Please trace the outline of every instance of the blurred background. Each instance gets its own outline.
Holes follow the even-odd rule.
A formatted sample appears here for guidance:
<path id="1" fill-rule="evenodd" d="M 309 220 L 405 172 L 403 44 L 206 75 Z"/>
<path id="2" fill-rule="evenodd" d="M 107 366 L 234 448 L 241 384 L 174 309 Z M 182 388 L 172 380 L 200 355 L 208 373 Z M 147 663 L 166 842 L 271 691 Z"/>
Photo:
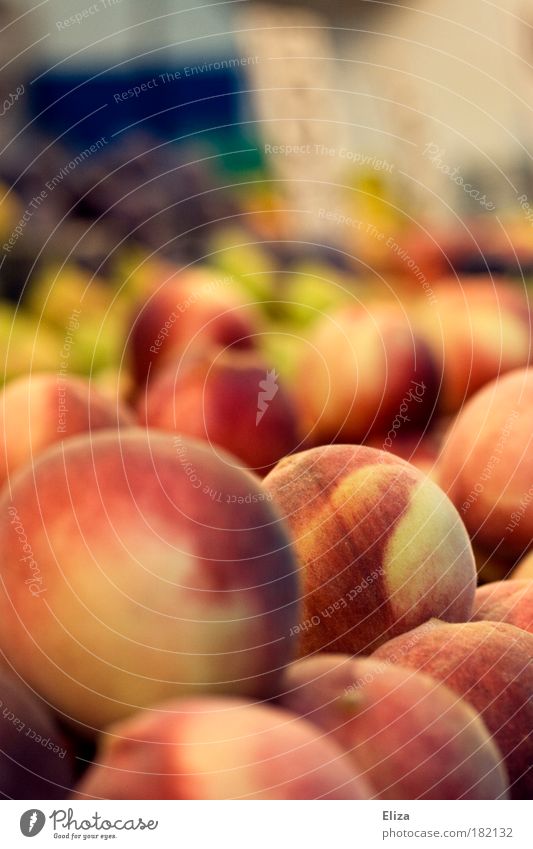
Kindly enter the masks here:
<path id="1" fill-rule="evenodd" d="M 432 280 L 452 274 L 502 274 L 526 287 L 533 269 L 533 113 L 533 13 L 526 0 L 412 0 L 409 4 L 371 0 L 314 0 L 305 4 L 243 0 L 209 3 L 192 0 L 154 0 L 148 5 L 130 0 L 10 0 L 0 0 L 1 103 L 0 140 L 0 282 L 6 328 L 14 321 L 10 304 L 20 306 L 17 320 L 35 336 L 28 314 L 56 322 L 53 293 L 85 292 L 89 281 L 96 300 L 142 289 L 149 262 L 204 263 L 238 276 L 257 296 L 286 302 L 297 275 L 301 289 L 311 288 L 320 308 L 330 300 L 319 281 L 340 280 L 352 290 L 400 292 L 410 285 L 425 295 Z M 91 365 L 115 363 L 116 354 L 104 349 Z"/>

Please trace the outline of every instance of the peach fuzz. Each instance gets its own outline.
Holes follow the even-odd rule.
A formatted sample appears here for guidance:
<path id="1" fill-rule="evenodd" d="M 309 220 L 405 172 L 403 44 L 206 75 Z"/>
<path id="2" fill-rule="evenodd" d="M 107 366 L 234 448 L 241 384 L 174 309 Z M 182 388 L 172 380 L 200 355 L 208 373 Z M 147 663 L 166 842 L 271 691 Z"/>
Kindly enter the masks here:
<path id="1" fill-rule="evenodd" d="M 0 501 L 0 649 L 24 678 L 68 718 L 97 729 L 140 708 L 166 698 L 212 691 L 268 697 L 277 687 L 283 666 L 292 659 L 292 641 L 286 638 L 297 619 L 297 592 L 294 560 L 285 527 L 254 476 L 236 468 L 193 439 L 176 441 L 162 433 L 133 429 L 73 438 L 43 454 L 33 468 L 22 470 Z"/>
<path id="2" fill-rule="evenodd" d="M 533 582 L 526 580 L 519 581 L 515 580 L 511 581 L 492 582 L 476 590 L 473 613 L 471 619 L 475 621 L 483 620 L 505 622 L 516 626 L 533 634 Z"/>
<path id="3" fill-rule="evenodd" d="M 508 781 L 501 755 L 477 713 L 446 686 L 424 674 L 370 658 L 353 658 L 347 655 L 322 654 L 292 664 L 286 670 L 280 704 L 329 733 L 350 756 L 374 789 L 376 797 L 382 799 L 497 799 L 507 797 Z"/>
<path id="4" fill-rule="evenodd" d="M 298 450 L 300 442 L 295 408 L 277 373 L 259 355 L 249 352 L 229 350 L 214 358 L 199 357 L 164 371 L 151 382 L 139 405 L 139 420 L 149 427 L 175 432 L 207 441 L 216 449 L 225 449 L 262 477 L 284 456 Z"/>
<path id="5" fill-rule="evenodd" d="M 35 460 L 46 448 L 71 436 L 86 432 L 130 426 L 134 423 L 134 415 L 122 404 L 110 400 L 86 379 L 66 376 L 59 378 L 56 374 L 40 373 L 17 378 L 5 386 L 0 397 L 0 484 L 4 483 L 20 467 Z"/>
<path id="6" fill-rule="evenodd" d="M 533 437 L 531 425 L 533 417 L 533 370 L 521 369 L 510 373 L 492 382 L 471 398 L 450 426 L 444 440 L 438 463 L 437 478 L 459 511 L 475 544 L 486 551 L 497 552 L 498 558 L 514 559 L 524 553 L 533 543 Z"/>
<path id="7" fill-rule="evenodd" d="M 469 619 L 475 590 L 475 565 L 469 538 L 456 510 L 440 488 L 410 464 L 391 454 L 362 446 L 335 445 L 308 450 L 282 460 L 264 480 L 264 487 L 273 498 L 289 525 L 300 567 L 301 620 L 293 632 L 299 639 L 301 656 L 318 651 L 368 653 L 381 644 L 436 615 L 453 622 Z"/>
<path id="8" fill-rule="evenodd" d="M 533 636 L 513 625 L 497 622 L 470 622 L 453 625 L 434 619 L 424 625 L 389 642 L 377 650 L 373 657 L 380 660 L 388 660 L 426 673 L 441 681 L 470 703 L 480 714 L 505 759 L 513 798 L 530 798 L 533 791 L 533 769 L 531 763 L 533 735 L 533 703 L 531 697 L 533 690 Z"/>
<path id="9" fill-rule="evenodd" d="M 140 714 L 109 729 L 95 765 L 90 768 L 76 791 L 75 798 L 217 800 L 241 799 L 254 800 L 369 799 L 373 791 L 336 743 L 310 723 L 279 707 L 230 698 L 205 698 L 172 702 Z"/>

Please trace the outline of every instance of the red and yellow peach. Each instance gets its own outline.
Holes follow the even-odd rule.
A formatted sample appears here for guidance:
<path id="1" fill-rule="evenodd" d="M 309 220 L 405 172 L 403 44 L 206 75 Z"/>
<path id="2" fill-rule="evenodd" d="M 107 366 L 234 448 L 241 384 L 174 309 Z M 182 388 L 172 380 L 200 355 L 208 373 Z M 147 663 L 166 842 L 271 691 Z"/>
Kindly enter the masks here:
<path id="1" fill-rule="evenodd" d="M 312 449 L 282 460 L 265 479 L 264 487 L 278 505 L 291 530 L 300 567 L 301 621 L 295 631 L 300 641 L 301 655 L 319 651 L 364 653 L 436 615 L 452 622 L 469 619 L 475 588 L 475 565 L 469 538 L 456 510 L 440 488 L 415 468 L 392 454 L 361 446 L 338 445 Z"/>
<path id="2" fill-rule="evenodd" d="M 531 426 L 533 415 L 533 370 L 525 369 L 512 372 L 490 383 L 469 400 L 450 427 L 444 441 L 438 464 L 437 478 L 459 511 L 472 538 L 478 546 L 502 558 L 514 559 L 529 549 L 533 543 L 533 438 Z"/>
<path id="3" fill-rule="evenodd" d="M 269 697 L 276 690 L 284 665 L 292 659 L 291 628 L 297 620 L 296 566 L 284 524 L 255 477 L 218 457 L 204 444 L 156 432 L 133 429 L 73 438 L 43 454 L 33 467 L 23 470 L 0 500 L 0 649 L 23 677 L 63 715 L 95 729 L 161 699 L 207 691 Z"/>
<path id="4" fill-rule="evenodd" d="M 362 441 L 372 433 L 395 434 L 397 430 L 423 425 L 432 417 L 437 389 L 436 371 L 428 349 L 413 329 L 403 308 L 394 303 L 375 304 L 370 312 L 358 306 L 345 307 L 323 318 L 316 324 L 298 368 L 295 381 L 295 390 L 304 428 L 316 444 L 332 440 Z"/>
<path id="5" fill-rule="evenodd" d="M 367 799 L 371 797 L 372 790 L 340 747 L 310 723 L 278 707 L 229 698 L 205 698 L 171 702 L 145 712 L 109 729 L 102 752 L 77 789 L 76 799 L 107 799 L 256 800 Z"/>
<path id="6" fill-rule="evenodd" d="M 255 308 L 233 290 L 231 278 L 215 279 L 212 272 L 190 269 L 181 273 L 171 269 L 167 278 L 137 307 L 128 339 L 129 355 L 134 379 L 140 388 L 144 387 L 148 376 L 162 369 L 165 365 L 177 363 L 184 353 L 207 347 L 221 348 L 234 347 L 248 349 L 254 347 L 254 337 L 261 325 Z"/>
<path id="7" fill-rule="evenodd" d="M 459 624 L 452 624 L 432 619 L 424 625 L 385 644 L 375 652 L 374 658 L 389 661 L 424 672 L 443 682 L 471 704 L 478 711 L 495 740 L 505 760 L 513 798 L 530 798 L 533 790 L 533 771 L 531 767 L 531 747 L 533 739 L 533 703 L 531 697 L 533 690 L 533 636 L 525 631 L 509 624 L 497 622 L 470 622 Z"/>
<path id="8" fill-rule="evenodd" d="M 264 475 L 284 456 L 298 450 L 300 443 L 295 408 L 277 373 L 256 353 L 226 351 L 212 360 L 207 357 L 193 358 L 176 368 L 168 368 L 150 384 L 140 403 L 140 421 L 148 426 L 208 441 L 216 450 L 217 446 L 229 452 L 260 475 Z"/>
<path id="9" fill-rule="evenodd" d="M 424 674 L 370 658 L 355 658 L 345 655 L 321 654 L 292 664 L 285 673 L 280 704 L 326 731 L 346 750 L 380 799 L 490 799 L 507 798 L 508 782 L 501 755 L 480 718 L 469 705 L 446 686 Z"/>

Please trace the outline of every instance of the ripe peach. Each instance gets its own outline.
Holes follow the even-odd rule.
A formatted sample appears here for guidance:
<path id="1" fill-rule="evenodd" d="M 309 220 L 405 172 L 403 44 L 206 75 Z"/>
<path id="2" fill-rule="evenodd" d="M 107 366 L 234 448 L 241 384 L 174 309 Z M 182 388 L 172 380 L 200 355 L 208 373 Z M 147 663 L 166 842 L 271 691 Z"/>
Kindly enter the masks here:
<path id="1" fill-rule="evenodd" d="M 295 564 L 285 527 L 254 476 L 236 468 L 201 443 L 134 428 L 73 438 L 43 454 L 33 467 L 23 470 L 0 500 L 0 648 L 18 671 L 59 710 L 80 723 L 97 728 L 160 699 L 212 691 L 267 696 L 275 689 L 282 670 L 293 654 L 288 631 L 297 620 Z"/>
<path id="2" fill-rule="evenodd" d="M 509 581 L 505 580 L 491 583 L 477 589 L 474 602 L 474 609 L 471 619 L 476 621 L 481 620 L 504 622 L 514 625 L 533 634 L 533 583 L 527 580 L 517 581 Z"/>
<path id="3" fill-rule="evenodd" d="M 347 655 L 321 654 L 293 664 L 286 669 L 279 704 L 326 730 L 348 752 L 372 786 L 378 799 L 493 799 L 506 797 L 508 785 L 502 758 L 479 715 L 450 689 L 426 675 L 369 658 L 353 658 Z"/>
<path id="4" fill-rule="evenodd" d="M 240 799 L 273 800 L 348 799 L 368 799 L 373 792 L 339 746 L 310 723 L 281 708 L 232 698 L 206 698 L 169 702 L 109 728 L 104 747 L 96 763 L 87 773 L 76 791 L 76 798 L 218 800 Z"/>
<path id="5" fill-rule="evenodd" d="M 301 570 L 302 619 L 293 633 L 299 637 L 301 655 L 323 650 L 367 653 L 392 637 L 420 624 L 434 615 L 453 622 L 469 619 L 475 588 L 475 564 L 469 539 L 455 508 L 438 486 L 411 465 L 391 454 L 362 446 L 338 446 L 312 449 L 282 460 L 265 479 L 264 486 L 278 504 L 290 527 Z"/>
<path id="6" fill-rule="evenodd" d="M 495 740 L 505 759 L 510 780 L 512 797 L 529 799 L 533 790 L 533 768 L 531 764 L 531 747 L 533 740 L 533 703 L 531 697 L 533 690 L 533 635 L 512 625 L 498 622 L 469 622 L 461 624 L 450 624 L 435 619 L 387 643 L 375 652 L 374 658 L 386 660 L 424 672 L 440 680 L 466 699 L 478 711 Z"/>
<path id="7" fill-rule="evenodd" d="M 438 365 L 441 381 L 439 396 L 439 409 L 445 413 L 454 413 L 460 410 L 466 399 L 487 383 L 499 375 L 528 363 L 531 345 L 527 299 L 516 287 L 501 280 L 496 281 L 487 276 L 459 281 L 454 279 L 437 282 L 433 285 L 435 301 L 421 300 L 414 316 L 414 326 L 425 341 Z"/>
<path id="8" fill-rule="evenodd" d="M 154 373 L 170 362 L 178 362 L 183 353 L 201 346 L 253 348 L 253 338 L 260 327 L 255 309 L 233 291 L 231 278 L 214 279 L 212 272 L 198 269 L 181 272 L 171 271 L 169 275 L 136 310 L 128 342 L 134 379 L 140 387 L 144 386 L 149 374 Z"/>
<path id="9" fill-rule="evenodd" d="M 21 680 L 3 670 L 0 673 L 0 796 L 4 799 L 51 799 L 66 798 L 74 783 L 74 760 L 73 747 L 55 722 L 51 713 Z"/>
<path id="10" fill-rule="evenodd" d="M 80 433 L 131 425 L 134 420 L 133 414 L 120 404 L 114 403 L 92 386 L 90 382 L 82 378 L 43 373 L 24 376 L 12 381 L 4 388 L 0 398 L 0 430 L 2 445 L 0 453 L 0 483 L 4 482 L 20 467 L 33 461 L 49 446 L 66 438 Z"/>
<path id="11" fill-rule="evenodd" d="M 402 308 L 395 303 L 374 305 L 371 312 L 357 306 L 344 307 L 318 321 L 299 365 L 295 386 L 305 432 L 309 432 L 315 443 L 336 440 L 361 441 L 376 432 L 386 434 L 426 424 L 433 412 L 437 389 L 436 370 L 426 345 L 416 336 Z"/>
<path id="12" fill-rule="evenodd" d="M 186 362 L 176 368 L 169 368 L 151 382 L 140 404 L 140 421 L 148 426 L 202 439 L 228 451 L 257 473 L 264 476 L 280 458 L 300 448 L 295 409 L 276 372 L 257 354 L 240 351 L 226 351 L 213 360 L 204 357 Z"/>
<path id="13" fill-rule="evenodd" d="M 524 369 L 515 371 L 490 383 L 469 401 L 451 425 L 445 438 L 438 464 L 438 480 L 460 512 L 473 540 L 482 548 L 497 553 L 498 557 L 516 558 L 533 544 L 533 461 L 531 420 L 533 416 L 533 370 Z"/>

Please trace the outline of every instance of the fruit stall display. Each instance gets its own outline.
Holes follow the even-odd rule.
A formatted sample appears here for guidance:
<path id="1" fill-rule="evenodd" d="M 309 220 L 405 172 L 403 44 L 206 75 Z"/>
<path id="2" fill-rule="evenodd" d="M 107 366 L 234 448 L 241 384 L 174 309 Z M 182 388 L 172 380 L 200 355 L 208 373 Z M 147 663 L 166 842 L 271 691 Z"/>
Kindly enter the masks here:
<path id="1" fill-rule="evenodd" d="M 66 158 L 57 145 L 15 181 L 16 162 L 4 164 L 0 235 L 7 247 L 1 271 L 0 344 L 4 367 L 0 421 L 0 793 L 14 799 L 526 799 L 533 794 L 533 382 L 528 271 L 532 256 L 519 224 L 508 222 L 514 248 L 498 240 L 485 219 L 470 221 L 471 242 L 458 231 L 436 234 L 375 212 L 354 234 L 352 251 L 286 239 L 287 214 L 266 174 L 224 188 L 224 177 L 209 165 L 139 134 L 85 163 L 23 223 L 32 198 Z"/>

